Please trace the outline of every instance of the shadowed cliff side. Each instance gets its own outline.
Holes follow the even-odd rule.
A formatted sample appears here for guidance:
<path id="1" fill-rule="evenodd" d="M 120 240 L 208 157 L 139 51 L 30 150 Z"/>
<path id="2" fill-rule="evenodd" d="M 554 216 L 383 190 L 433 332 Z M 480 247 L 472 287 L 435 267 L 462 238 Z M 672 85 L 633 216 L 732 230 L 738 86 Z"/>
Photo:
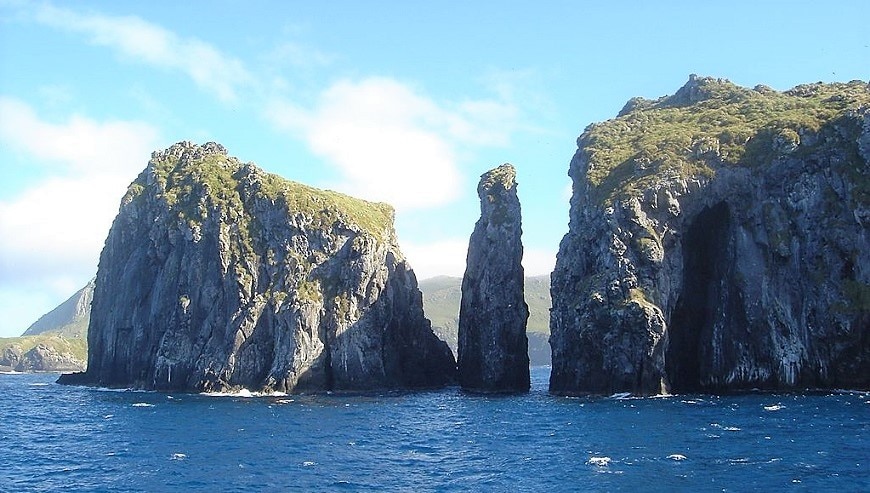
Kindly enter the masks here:
<path id="1" fill-rule="evenodd" d="M 569 172 L 574 182 L 569 231 L 562 241 L 552 279 L 551 344 L 554 355 L 550 391 L 562 394 L 630 392 L 649 394 L 663 392 L 722 392 L 749 389 L 870 388 L 870 88 L 866 82 L 803 85 L 782 93 L 763 86 L 747 90 L 724 80 L 694 77 L 674 95 L 654 101 L 633 99 L 614 120 L 589 126 L 580 137 Z"/>
<path id="2" fill-rule="evenodd" d="M 478 188 L 481 205 L 481 215 L 470 238 L 460 306 L 458 348 L 458 368 L 459 382 L 463 389 L 482 392 L 515 392 L 528 391 L 530 387 L 528 347 L 526 328 L 529 311 L 524 299 L 524 279 L 522 263 L 521 218 L 515 171 L 511 165 L 505 164 L 482 175 Z"/>
<path id="3" fill-rule="evenodd" d="M 88 369 L 84 373 L 61 376 L 60 382 L 163 390 L 220 391 L 242 388 L 261 391 L 348 390 L 435 387 L 451 383 L 455 377 L 455 362 L 447 345 L 436 337 L 422 311 L 422 302 L 416 279 L 399 250 L 393 230 L 393 208 L 290 182 L 226 155 L 225 148 L 213 142 L 200 146 L 185 142 L 153 154 L 148 166 L 128 188 L 101 255 L 88 332 Z"/>

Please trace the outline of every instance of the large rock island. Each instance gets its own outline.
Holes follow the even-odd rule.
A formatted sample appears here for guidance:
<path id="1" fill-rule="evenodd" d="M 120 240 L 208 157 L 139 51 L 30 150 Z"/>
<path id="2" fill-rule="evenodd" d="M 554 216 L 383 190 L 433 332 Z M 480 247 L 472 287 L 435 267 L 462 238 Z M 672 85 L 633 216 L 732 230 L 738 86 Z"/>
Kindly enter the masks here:
<path id="1" fill-rule="evenodd" d="M 554 360 L 549 388 L 559 394 L 600 393 L 720 392 L 751 389 L 832 388 L 870 388 L 870 89 L 866 82 L 803 85 L 782 93 L 763 86 L 747 90 L 724 80 L 694 77 L 674 95 L 653 101 L 633 98 L 615 119 L 588 127 L 578 140 L 578 150 L 569 168 L 573 183 L 569 231 L 562 241 L 552 281 L 551 342 Z"/>
<path id="2" fill-rule="evenodd" d="M 512 165 L 504 164 L 480 176 L 478 190 L 481 206 L 481 215 L 470 238 L 465 273 L 462 281 L 458 341 L 458 373 L 460 386 L 466 390 L 480 392 L 524 392 L 530 389 L 530 374 L 526 326 L 530 311 L 524 299 L 524 272 L 522 262 L 523 253 L 520 203 L 517 194 L 516 172 Z"/>
<path id="3" fill-rule="evenodd" d="M 399 250 L 393 227 L 393 209 L 386 204 L 372 203 L 291 182 L 230 157 L 221 145 L 210 143 L 200 146 L 185 142 L 153 154 L 148 166 L 128 188 L 101 255 L 88 332 L 89 354 L 87 372 L 61 376 L 60 383 L 186 391 L 219 391 L 243 388 L 260 391 L 356 390 L 437 387 L 454 381 L 456 363 L 447 345 L 435 336 L 424 314 L 416 278 Z"/>

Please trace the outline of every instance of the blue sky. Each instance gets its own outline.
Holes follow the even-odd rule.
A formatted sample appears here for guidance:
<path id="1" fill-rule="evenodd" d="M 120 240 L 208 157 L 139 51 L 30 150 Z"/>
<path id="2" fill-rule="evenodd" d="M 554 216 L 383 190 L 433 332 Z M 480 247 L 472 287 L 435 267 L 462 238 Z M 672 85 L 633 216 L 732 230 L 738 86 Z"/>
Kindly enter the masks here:
<path id="1" fill-rule="evenodd" d="M 783 90 L 804 82 L 867 80 L 870 63 L 870 3 L 863 1 L 581 2 L 266 1 L 28 2 L 0 1 L 0 336 L 18 335 L 38 317 L 68 297 L 95 274 L 100 249 L 126 187 L 145 166 L 152 151 L 182 140 L 220 142 L 235 156 L 293 180 L 395 205 L 400 243 L 420 279 L 440 274 L 462 275 L 468 238 L 480 211 L 475 189 L 480 173 L 508 161 L 517 167 L 527 275 L 551 271 L 559 241 L 566 231 L 570 184 L 567 173 L 576 138 L 589 123 L 612 118 L 633 95 L 654 98 L 677 91 L 691 73 L 726 78 L 746 87 L 762 83 Z"/>

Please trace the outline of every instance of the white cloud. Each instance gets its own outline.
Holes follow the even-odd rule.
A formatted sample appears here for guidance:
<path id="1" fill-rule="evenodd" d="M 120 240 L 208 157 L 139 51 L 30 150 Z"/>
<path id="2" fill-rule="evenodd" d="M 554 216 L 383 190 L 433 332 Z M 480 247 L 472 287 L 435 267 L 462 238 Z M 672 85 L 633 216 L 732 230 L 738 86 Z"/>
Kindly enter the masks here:
<path id="1" fill-rule="evenodd" d="M 46 122 L 27 104 L 19 100 L 0 97 L 0 140 L 5 151 L 15 151 L 30 163 L 28 173 L 35 173 L 37 181 L 27 189 L 0 201 L 0 289 L 24 288 L 28 286 L 48 287 L 57 303 L 82 286 L 96 271 L 98 256 L 125 189 L 145 165 L 152 150 L 157 147 L 158 133 L 154 128 L 142 122 L 116 121 L 99 122 L 82 116 L 73 116 L 61 123 Z M 28 314 L 34 319 L 47 310 L 41 304 Z M 33 321 L 5 319 L 3 324 L 26 325 Z"/>
<path id="2" fill-rule="evenodd" d="M 464 275 L 468 243 L 468 239 L 447 239 L 436 242 L 424 244 L 406 241 L 400 241 L 400 246 L 416 276 L 420 280 L 442 275 L 460 277 Z"/>
<path id="3" fill-rule="evenodd" d="M 524 275 L 529 276 L 548 275 L 554 270 L 556 259 L 556 252 L 549 249 L 534 248 L 524 247 L 523 258 L 522 262 L 524 269 Z"/>
<path id="4" fill-rule="evenodd" d="M 93 13 L 84 14 L 71 10 L 43 4 L 35 10 L 34 17 L 37 21 L 46 25 L 87 35 L 92 43 L 109 47 L 123 55 L 154 66 L 181 71 L 191 78 L 196 84 L 213 93 L 223 102 L 232 102 L 238 100 L 238 92 L 254 80 L 242 62 L 221 52 L 211 45 L 195 38 L 183 38 L 165 29 L 134 16 L 111 16 Z"/>
<path id="5" fill-rule="evenodd" d="M 69 172 L 78 174 L 111 173 L 120 170 L 129 171 L 134 159 L 137 167 L 143 167 L 142 159 L 150 155 L 151 147 L 156 140 L 156 132 L 150 125 L 139 122 L 119 121 L 97 122 L 74 114 L 66 123 L 58 125 L 41 120 L 30 106 L 17 99 L 0 97 L 0 138 L 11 146 L 28 153 L 38 160 L 59 164 Z"/>
<path id="6" fill-rule="evenodd" d="M 311 150 L 339 169 L 344 181 L 334 186 L 340 190 L 370 199 L 388 202 L 401 209 L 434 207 L 452 202 L 459 194 L 464 184 L 458 156 L 466 145 L 503 145 L 507 140 L 516 112 L 511 105 L 494 101 L 469 101 L 454 105 L 438 103 L 398 81 L 388 78 L 368 78 L 357 82 L 345 80 L 337 82 L 322 92 L 313 109 L 304 109 L 289 101 L 273 101 L 266 110 L 266 117 L 280 127 L 304 138 Z"/>

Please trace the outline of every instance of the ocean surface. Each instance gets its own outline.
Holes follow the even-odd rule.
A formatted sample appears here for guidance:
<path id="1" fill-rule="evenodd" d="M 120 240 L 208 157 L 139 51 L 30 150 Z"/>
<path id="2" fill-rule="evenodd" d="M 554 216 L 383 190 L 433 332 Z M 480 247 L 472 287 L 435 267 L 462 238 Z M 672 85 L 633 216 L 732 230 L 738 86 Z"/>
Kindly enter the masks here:
<path id="1" fill-rule="evenodd" d="M 0 491 L 509 491 L 514 492 L 613 491 L 870 491 L 870 394 L 857 392 L 797 394 L 691 395 L 652 398 L 608 397 L 570 399 L 547 394 L 548 368 L 533 368 L 533 390 L 527 395 L 498 397 L 467 395 L 457 390 L 371 395 L 312 395 L 300 396 L 198 395 L 104 390 L 56 385 L 54 374 L 0 375 Z"/>

